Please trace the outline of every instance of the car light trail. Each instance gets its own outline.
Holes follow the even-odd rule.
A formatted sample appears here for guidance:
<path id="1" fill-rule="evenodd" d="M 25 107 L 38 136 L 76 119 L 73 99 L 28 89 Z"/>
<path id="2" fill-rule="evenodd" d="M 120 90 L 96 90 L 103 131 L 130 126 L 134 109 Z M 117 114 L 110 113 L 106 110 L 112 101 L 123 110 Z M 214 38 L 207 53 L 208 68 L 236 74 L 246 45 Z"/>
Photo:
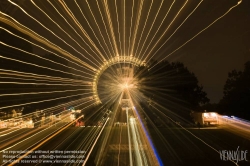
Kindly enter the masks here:
<path id="1" fill-rule="evenodd" d="M 26 156 L 30 154 L 31 152 L 36 150 L 37 149 L 45 143 L 61 132 L 67 128 L 71 125 L 76 121 L 82 117 L 79 117 L 79 118 L 72 122 L 67 125 L 55 133 L 49 137 L 47 138 L 43 141 L 37 145 L 33 148 L 28 151 L 28 152 L 21 156 L 16 160 L 7 166 L 11 166 L 15 165 L 15 164 Z"/>
<path id="2" fill-rule="evenodd" d="M 143 150 L 141 148 L 141 144 L 140 146 L 139 141 L 140 137 L 136 137 L 138 136 L 136 133 L 135 129 L 136 121 L 135 123 L 135 118 L 130 118 L 129 123 L 130 128 L 131 127 L 132 143 L 135 152 L 134 152 L 136 157 L 135 158 L 137 164 L 135 164 L 139 166 L 143 166 L 143 163 L 144 165 L 146 161 L 143 161 L 141 155 L 141 154 Z"/>
<path id="3" fill-rule="evenodd" d="M 151 148 L 152 149 L 155 156 L 157 160 L 158 164 L 158 165 L 163 166 L 163 164 L 159 155 L 156 149 L 153 144 L 151 139 L 146 129 L 145 130 L 144 124 L 143 124 L 139 115 L 135 107 L 132 109 L 134 109 L 137 116 L 139 120 L 139 121 L 144 133 L 145 133 L 147 140 L 148 141 Z"/>
<path id="4" fill-rule="evenodd" d="M 85 159 L 83 164 L 82 165 L 84 166 L 86 163 L 95 145 L 101 134 L 109 119 L 108 117 L 102 128 L 97 137 L 90 150 L 87 156 L 86 155 L 86 159 Z"/>
<path id="5" fill-rule="evenodd" d="M 129 159 L 130 163 L 129 161 L 130 165 L 131 166 L 133 166 L 132 152 L 131 147 L 131 138 L 130 131 L 130 127 L 127 128 L 128 133 L 128 137 L 129 147 Z M 127 123 L 128 127 L 130 123 L 128 113 L 128 109 L 126 109 Z"/>
<path id="6" fill-rule="evenodd" d="M 154 109 L 158 111 L 159 113 L 167 118 L 173 122 L 177 125 L 179 126 L 187 132 L 193 136 L 200 141 L 213 150 L 219 154 L 220 153 L 217 149 L 210 145 L 202 139 L 197 136 L 185 128 L 181 125 L 177 123 L 176 124 L 174 120 L 163 113 L 158 109 L 154 106 L 152 105 L 151 105 Z M 237 166 L 239 165 L 235 162 L 236 161 L 230 160 L 228 161 L 231 161 L 233 163 Z M 160 106 L 159 103 L 158 106 Z"/>

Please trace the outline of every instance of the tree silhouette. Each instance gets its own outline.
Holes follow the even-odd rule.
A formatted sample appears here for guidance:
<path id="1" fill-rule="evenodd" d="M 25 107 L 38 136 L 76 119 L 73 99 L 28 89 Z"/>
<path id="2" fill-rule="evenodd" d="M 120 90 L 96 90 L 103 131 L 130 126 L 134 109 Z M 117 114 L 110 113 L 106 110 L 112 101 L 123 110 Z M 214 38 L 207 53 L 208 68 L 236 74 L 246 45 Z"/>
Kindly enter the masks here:
<path id="1" fill-rule="evenodd" d="M 230 72 L 229 72 L 227 81 L 226 82 L 224 86 L 224 94 L 223 98 L 220 102 L 219 104 L 220 112 L 225 114 L 229 114 L 237 116 L 244 118 L 250 119 L 250 114 L 249 116 L 250 108 L 250 104 L 249 106 L 250 100 L 250 61 L 249 61 L 245 63 L 245 66 L 244 71 L 238 71 L 234 70 Z"/>
<path id="2" fill-rule="evenodd" d="M 183 63 L 177 62 L 170 63 L 167 61 L 165 61 L 158 63 L 156 61 L 152 61 L 147 67 L 140 67 L 136 72 L 136 76 L 139 80 L 140 88 L 141 92 L 147 97 L 150 103 L 158 103 L 172 111 L 182 114 L 182 116 L 188 117 L 188 113 L 192 110 L 196 109 L 202 105 L 210 102 L 206 95 L 208 95 L 203 90 L 202 85 L 199 85 L 197 77 L 185 67 Z"/>

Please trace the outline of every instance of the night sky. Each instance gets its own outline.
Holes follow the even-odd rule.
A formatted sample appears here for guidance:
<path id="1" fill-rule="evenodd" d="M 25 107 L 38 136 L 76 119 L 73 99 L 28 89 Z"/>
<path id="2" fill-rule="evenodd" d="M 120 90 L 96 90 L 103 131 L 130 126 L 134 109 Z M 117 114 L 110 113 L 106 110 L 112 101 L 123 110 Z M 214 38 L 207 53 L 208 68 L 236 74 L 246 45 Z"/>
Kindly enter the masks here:
<path id="1" fill-rule="evenodd" d="M 193 71 L 198 78 L 199 82 L 204 86 L 204 89 L 208 94 L 211 103 L 215 103 L 219 101 L 223 96 L 223 87 L 226 81 L 229 72 L 234 69 L 239 70 L 243 70 L 245 62 L 250 61 L 250 1 L 247 0 L 243 0 L 242 4 L 235 8 L 226 16 L 211 27 L 177 53 L 172 58 L 179 61 L 183 62 L 191 71 Z M 220 10 L 224 6 L 216 6 L 215 4 L 213 12 L 204 17 L 204 19 L 208 18 L 214 14 L 212 13 Z M 226 4 L 226 1 L 216 1 L 221 3 L 217 5 Z M 197 20 L 196 25 L 198 26 L 202 20 Z"/>
<path id="2" fill-rule="evenodd" d="M 250 1 L 243 0 L 241 4 L 234 8 L 226 15 L 184 46 L 176 51 L 175 50 L 215 20 L 225 13 L 231 7 L 237 4 L 238 0 L 204 0 L 197 9 L 176 32 L 169 41 L 163 44 L 195 7 L 201 1 L 189 2 L 180 13 L 167 32 L 149 54 L 149 57 L 154 55 L 153 59 L 160 60 L 165 59 L 171 61 L 178 61 L 183 62 L 185 66 L 197 76 L 200 84 L 202 84 L 210 99 L 211 103 L 217 103 L 223 96 L 223 87 L 227 78 L 228 73 L 234 69 L 242 70 L 246 61 L 250 60 Z M 125 7 L 126 11 L 125 40 L 122 37 L 124 30 L 124 25 L 121 20 L 119 27 L 115 19 L 123 20 L 123 15 L 124 3 L 121 1 L 117 1 L 118 18 L 116 13 L 113 1 L 108 1 L 109 8 L 114 27 L 115 36 L 118 46 L 118 52 L 121 54 L 130 54 L 119 47 L 118 37 L 120 32 L 122 42 L 125 41 L 125 48 L 131 48 L 130 31 L 134 34 L 136 30 L 136 19 L 139 14 L 138 11 L 140 5 L 139 1 L 135 1 L 133 11 L 132 8 L 132 1 L 126 1 Z M 18 9 L 11 5 L 7 5 L 3 3 L 1 11 L 5 11 L 19 21 L 32 29 L 38 33 L 45 36 L 55 43 L 66 49 L 71 53 L 79 57 L 72 49 L 66 46 L 38 24 L 28 17 Z M 162 9 L 159 13 L 152 29 L 145 44 L 146 45 L 150 44 L 150 48 L 155 44 L 160 36 L 168 26 L 180 8 L 186 1 L 182 0 L 175 3 L 168 16 L 155 36 L 151 44 L 149 41 L 157 31 L 162 19 L 172 2 L 170 1 L 164 1 Z M 147 0 L 144 2 L 140 20 L 136 35 L 131 35 L 131 37 L 135 36 L 135 48 L 140 47 L 142 43 L 139 44 L 139 37 L 142 36 L 141 40 L 144 41 L 147 34 L 153 21 L 161 1 L 154 2 L 152 6 L 151 12 L 148 16 L 148 22 L 144 29 L 144 24 L 150 7 L 151 1 Z M 53 31 L 57 32 L 59 36 L 73 44 L 73 46 L 78 47 L 66 37 L 66 35 L 50 22 L 29 2 L 25 1 L 21 6 L 29 13 Z M 79 39 L 65 22 L 54 12 L 49 4 L 41 1 L 35 1 L 42 8 L 64 29 L 78 41 Z M 77 11 L 75 4 L 67 3 L 69 7 L 79 19 L 91 38 L 104 55 L 109 50 L 105 47 L 103 51 L 90 28 Z M 90 11 L 85 3 L 78 1 L 82 8 L 103 46 L 104 43 Z M 96 20 L 99 24 L 106 41 L 108 36 L 105 36 L 104 26 L 95 1 L 88 1 L 93 13 L 96 17 Z M 33 47 L 33 52 L 43 56 L 46 52 L 36 47 Z M 59 11 L 63 11 L 62 7 L 54 1 L 50 1 L 57 7 Z M 96 55 L 90 56 L 85 54 L 88 58 L 92 59 Z M 134 14 L 131 27 L 132 11 Z M 82 42 L 84 48 L 88 48 Z M 87 60 L 83 58 L 83 61 L 89 62 Z M 105 9 L 100 9 L 103 13 Z M 169 55 L 174 50 L 174 54 Z M 9 8 L 5 9 L 5 5 Z M 67 13 L 61 12 L 65 15 Z M 111 46 L 108 44 L 110 50 Z"/>

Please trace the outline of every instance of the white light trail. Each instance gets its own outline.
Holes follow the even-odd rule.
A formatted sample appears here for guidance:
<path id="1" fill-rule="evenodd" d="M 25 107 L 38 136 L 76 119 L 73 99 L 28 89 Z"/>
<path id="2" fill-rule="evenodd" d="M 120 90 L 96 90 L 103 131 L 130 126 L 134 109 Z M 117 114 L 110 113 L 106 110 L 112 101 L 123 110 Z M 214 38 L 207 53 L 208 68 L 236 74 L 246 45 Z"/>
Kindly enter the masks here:
<path id="1" fill-rule="evenodd" d="M 82 165 L 84 166 L 86 163 L 92 151 L 95 146 L 95 145 L 99 138 L 101 134 L 109 119 L 108 117 L 102 128 L 97 137 L 90 150 L 84 161 L 84 163 Z"/>
<path id="2" fill-rule="evenodd" d="M 12 166 L 14 165 L 19 161 L 29 154 L 36 150 L 37 149 L 45 143 L 47 142 L 61 132 L 67 128 L 71 125 L 76 121 L 82 117 L 79 117 L 79 118 L 65 126 L 64 126 L 47 138 L 31 149 L 26 153 L 18 158 L 19 159 L 15 160 L 9 164 L 8 165 L 8 166 Z M 39 133 L 41 132 L 36 133 L 35 135 Z"/>
<path id="3" fill-rule="evenodd" d="M 127 126 L 128 135 L 129 149 L 129 159 L 130 163 L 129 161 L 130 165 L 130 166 L 134 166 L 133 165 L 132 153 L 131 144 L 132 146 L 131 141 L 130 129 L 129 124 L 130 124 L 128 112 L 128 108 L 126 108 L 127 123 L 128 127 Z"/>

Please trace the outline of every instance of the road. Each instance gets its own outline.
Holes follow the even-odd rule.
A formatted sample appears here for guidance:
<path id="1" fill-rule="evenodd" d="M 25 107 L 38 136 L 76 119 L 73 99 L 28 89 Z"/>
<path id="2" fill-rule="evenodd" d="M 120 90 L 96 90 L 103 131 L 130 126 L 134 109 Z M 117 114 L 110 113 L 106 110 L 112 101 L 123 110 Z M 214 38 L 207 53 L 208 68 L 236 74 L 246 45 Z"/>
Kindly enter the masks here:
<path id="1" fill-rule="evenodd" d="M 13 128 L 7 133 L 6 129 L 0 131 L 1 133 L 0 145 L 1 149 L 1 162 L 10 158 L 2 157 L 5 155 L 13 155 L 9 151 L 15 152 L 16 151 L 33 150 L 28 154 L 20 160 L 18 165 L 24 165 L 20 162 L 40 162 L 36 163 L 27 163 L 30 165 L 44 165 L 45 163 L 51 165 L 82 165 L 88 155 L 86 165 L 130 165 L 131 161 L 135 165 L 145 165 L 146 162 L 149 165 L 155 165 L 150 163 L 150 154 L 148 154 L 151 147 L 145 142 L 139 121 L 136 117 L 132 117 L 132 111 L 129 115 L 126 121 L 130 123 L 124 122 L 124 115 L 128 115 L 124 111 L 117 114 L 115 119 L 122 123 L 115 125 L 116 121 L 114 121 L 105 127 L 99 140 L 97 137 L 100 133 L 103 126 L 94 126 L 76 127 L 69 125 L 59 132 L 58 131 L 69 122 L 62 122 L 49 128 L 43 127 L 24 129 Z M 226 128 L 207 128 L 203 129 L 193 128 L 182 128 L 177 125 L 164 126 L 158 127 L 154 126 L 148 127 L 148 131 L 155 148 L 162 161 L 163 165 L 178 166 L 200 165 L 204 166 L 217 165 L 221 166 L 228 165 L 236 165 L 230 161 L 224 161 L 219 152 L 224 150 L 231 151 L 249 151 L 250 147 L 250 140 L 243 136 L 231 132 Z M 239 166 L 249 165 L 250 156 L 247 152 L 246 157 L 247 161 L 238 161 Z M 89 157 L 89 155 L 96 139 L 97 143 Z M 108 138 L 105 144 L 105 140 L 106 134 Z M 8 153 L 3 153 L 4 148 Z M 46 141 L 51 135 L 52 137 Z M 100 150 L 104 147 L 104 151 Z M 141 161 L 137 159 L 141 157 Z M 101 151 L 102 155 L 99 154 Z M 38 146 L 41 142 L 42 144 Z"/>

